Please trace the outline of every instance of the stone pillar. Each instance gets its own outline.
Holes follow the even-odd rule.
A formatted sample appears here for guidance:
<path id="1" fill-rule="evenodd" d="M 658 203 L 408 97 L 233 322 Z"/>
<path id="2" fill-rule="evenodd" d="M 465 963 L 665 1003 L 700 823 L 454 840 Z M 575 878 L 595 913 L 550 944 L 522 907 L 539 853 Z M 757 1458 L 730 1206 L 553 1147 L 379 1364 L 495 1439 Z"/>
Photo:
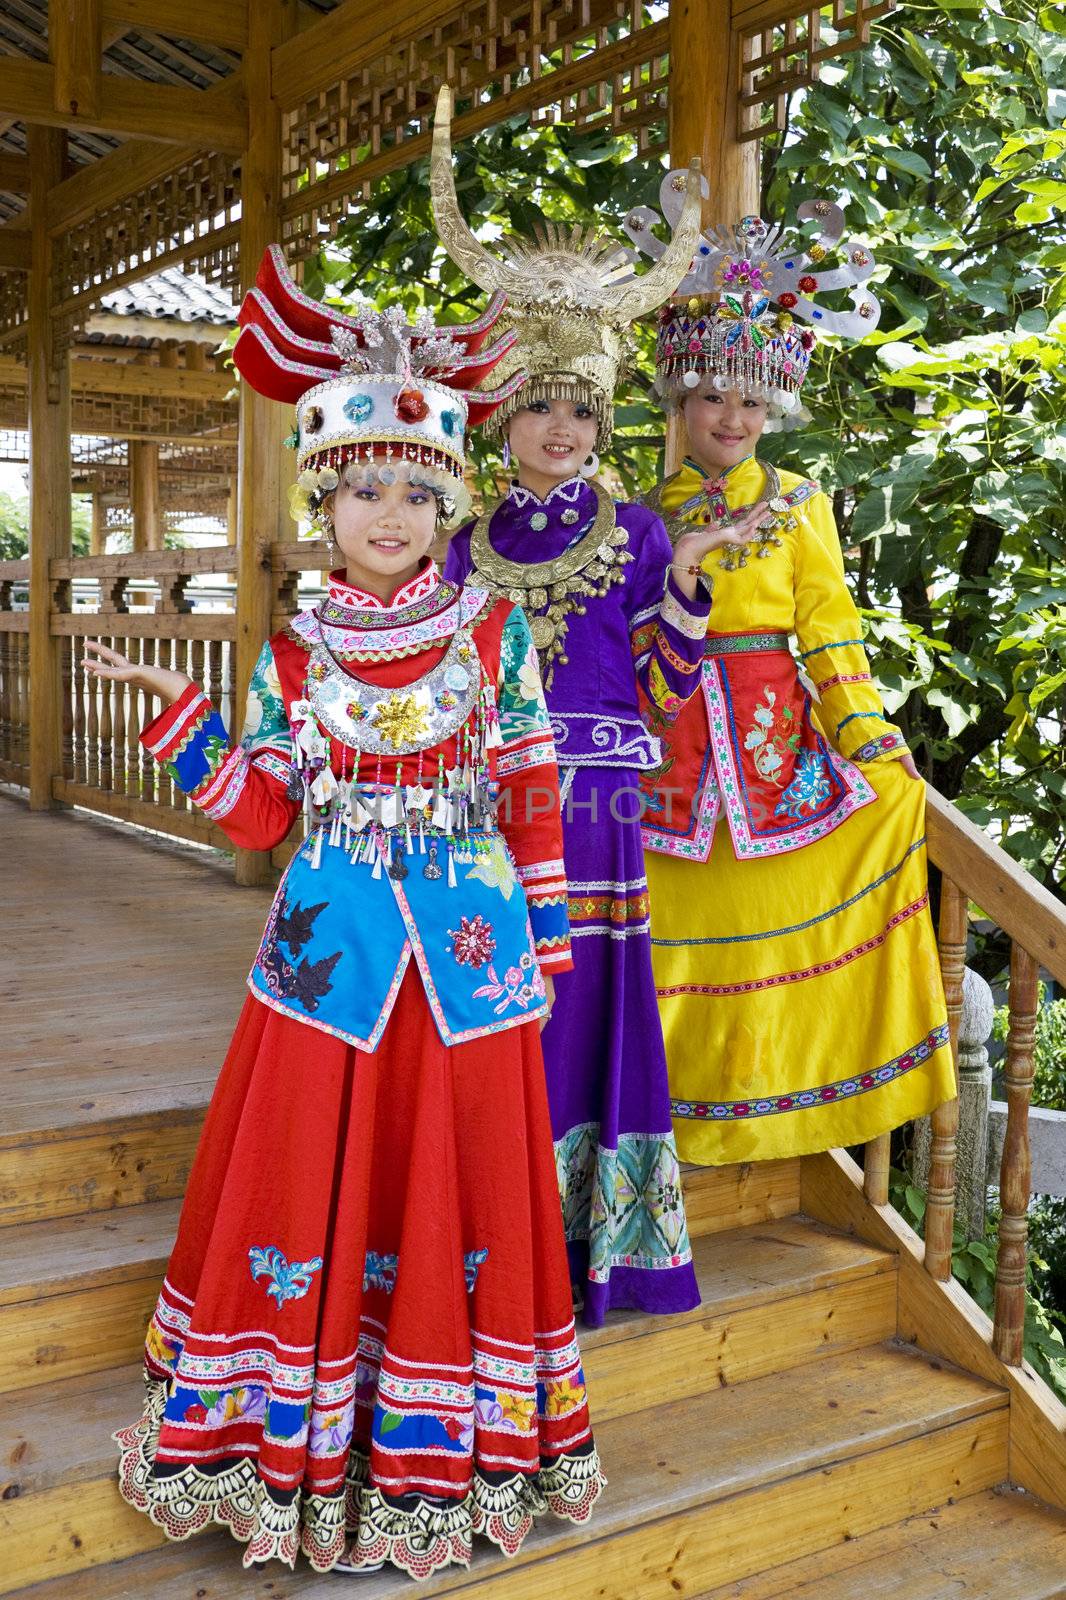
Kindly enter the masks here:
<path id="1" fill-rule="evenodd" d="M 987 1044 L 993 1027 L 994 999 L 988 983 L 969 967 L 964 974 L 962 1013 L 959 1028 L 959 1125 L 957 1137 L 956 1192 L 956 1216 L 971 1240 L 983 1237 L 986 1209 L 991 1073 Z M 931 1137 L 929 1117 L 916 1121 L 912 1175 L 918 1187 L 924 1189 L 928 1185 Z"/>

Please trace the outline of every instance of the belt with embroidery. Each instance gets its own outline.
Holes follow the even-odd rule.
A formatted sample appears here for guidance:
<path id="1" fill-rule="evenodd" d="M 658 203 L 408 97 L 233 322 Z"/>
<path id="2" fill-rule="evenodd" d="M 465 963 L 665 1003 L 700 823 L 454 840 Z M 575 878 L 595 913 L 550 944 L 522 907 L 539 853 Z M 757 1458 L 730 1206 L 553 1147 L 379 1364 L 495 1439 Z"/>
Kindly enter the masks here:
<path id="1" fill-rule="evenodd" d="M 708 636 L 705 641 L 705 655 L 707 656 L 789 650 L 789 634 L 779 632 L 743 633 Z"/>

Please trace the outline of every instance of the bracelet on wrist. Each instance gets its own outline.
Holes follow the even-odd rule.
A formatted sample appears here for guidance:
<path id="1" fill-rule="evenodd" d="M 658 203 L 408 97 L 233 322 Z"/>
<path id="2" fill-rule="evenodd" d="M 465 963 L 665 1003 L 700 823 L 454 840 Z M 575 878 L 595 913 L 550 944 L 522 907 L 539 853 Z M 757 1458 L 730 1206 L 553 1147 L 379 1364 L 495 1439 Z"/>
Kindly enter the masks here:
<path id="1" fill-rule="evenodd" d="M 692 564 L 688 565 L 671 562 L 670 566 L 672 570 L 677 570 L 689 575 L 697 577 L 704 575 L 702 566 L 699 564 Z"/>

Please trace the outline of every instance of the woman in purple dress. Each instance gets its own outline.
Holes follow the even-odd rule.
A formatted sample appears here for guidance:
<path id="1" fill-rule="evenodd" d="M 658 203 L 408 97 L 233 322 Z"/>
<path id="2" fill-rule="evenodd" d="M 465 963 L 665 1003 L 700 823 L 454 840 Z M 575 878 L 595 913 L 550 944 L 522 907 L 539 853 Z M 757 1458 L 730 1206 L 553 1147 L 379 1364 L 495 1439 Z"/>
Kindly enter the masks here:
<path id="1" fill-rule="evenodd" d="M 499 413 L 505 464 L 520 463 L 509 493 L 495 509 L 455 534 L 446 562 L 447 577 L 507 597 L 525 609 L 541 665 L 562 781 L 565 862 L 557 862 L 560 895 L 568 879 L 574 972 L 563 981 L 543 1040 L 559 1180 L 573 1277 L 582 1287 L 584 1321 L 596 1327 L 609 1309 L 632 1307 L 654 1313 L 686 1311 L 699 1303 L 670 1118 L 666 1064 L 652 972 L 648 899 L 640 832 L 640 775 L 660 761 L 658 743 L 639 718 L 638 688 L 670 719 L 697 687 L 711 600 L 698 566 L 709 550 L 751 534 L 747 526 L 693 529 L 673 550 L 660 518 L 641 506 L 616 503 L 596 480 L 600 450 L 611 442 L 614 391 L 627 351 L 626 332 L 632 320 L 657 304 L 689 266 L 699 223 L 698 188 L 689 180 L 690 198 L 671 244 L 652 272 L 618 286 L 628 253 L 597 240 L 549 235 L 536 244 L 509 242 L 510 260 L 501 263 L 476 242 L 459 213 L 451 167 L 447 90 L 438 103 L 431 179 L 437 231 L 455 261 L 480 287 L 509 295 L 505 317 L 518 336 L 505 361 L 527 381 Z"/>

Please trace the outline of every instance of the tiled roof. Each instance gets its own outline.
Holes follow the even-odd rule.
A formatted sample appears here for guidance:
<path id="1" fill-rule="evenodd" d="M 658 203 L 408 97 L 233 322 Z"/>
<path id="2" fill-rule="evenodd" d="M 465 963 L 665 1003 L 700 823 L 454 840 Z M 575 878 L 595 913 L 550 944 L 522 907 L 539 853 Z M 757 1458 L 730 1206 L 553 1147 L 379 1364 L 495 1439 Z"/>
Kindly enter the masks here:
<path id="1" fill-rule="evenodd" d="M 186 274 L 179 266 L 165 270 L 147 279 L 123 286 L 103 296 L 100 305 L 102 311 L 123 316 L 140 316 L 187 322 L 207 322 L 225 326 L 236 323 L 237 311 L 227 291 L 195 274 Z"/>

